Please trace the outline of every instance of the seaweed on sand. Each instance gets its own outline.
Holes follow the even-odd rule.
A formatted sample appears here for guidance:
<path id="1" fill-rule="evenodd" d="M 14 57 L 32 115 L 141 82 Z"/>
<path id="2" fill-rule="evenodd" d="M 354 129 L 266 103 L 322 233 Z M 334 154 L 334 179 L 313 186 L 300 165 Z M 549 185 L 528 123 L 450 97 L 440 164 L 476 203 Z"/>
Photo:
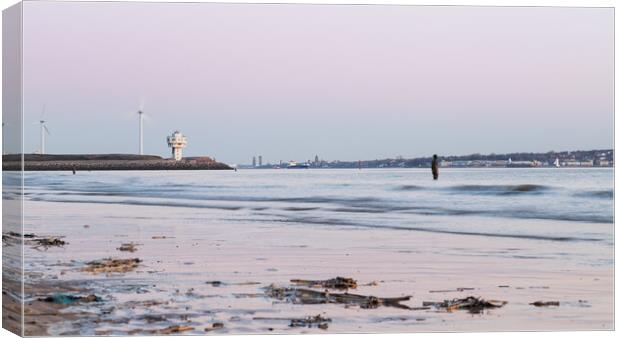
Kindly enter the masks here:
<path id="1" fill-rule="evenodd" d="M 81 271 L 86 272 L 93 274 L 106 273 L 122 273 L 131 271 L 138 267 L 141 260 L 137 258 L 125 259 L 116 259 L 108 258 L 101 260 L 88 262 L 85 267 L 82 268 Z"/>
<path id="2" fill-rule="evenodd" d="M 40 301 L 52 303 L 65 305 L 69 305 L 77 303 L 83 303 L 100 302 L 101 298 L 95 295 L 81 296 L 77 296 L 69 294 L 58 293 L 42 298 L 37 299 Z"/>
<path id="3" fill-rule="evenodd" d="M 46 250 L 50 247 L 56 246 L 57 247 L 65 246 L 66 242 L 60 238 L 64 238 L 62 237 L 48 237 L 46 238 L 36 238 L 32 240 L 28 241 L 26 241 L 26 243 L 30 242 L 30 244 L 34 244 L 34 248 L 37 249 L 42 248 Z"/>
<path id="4" fill-rule="evenodd" d="M 137 251 L 137 246 L 139 246 L 139 244 L 133 243 L 122 243 L 121 246 L 116 250 L 122 251 L 133 252 Z"/>
<path id="5" fill-rule="evenodd" d="M 153 333 L 160 334 L 169 334 L 178 333 L 180 332 L 194 330 L 194 328 L 190 326 L 178 325 L 173 325 L 166 328 L 158 330 L 154 330 L 156 331 Z"/>
<path id="6" fill-rule="evenodd" d="M 38 236 L 31 233 L 27 234 L 23 234 L 11 231 L 2 234 L 2 240 L 4 245 L 23 244 L 32 246 L 35 249 L 42 249 L 46 250 L 50 247 L 61 247 L 67 244 L 67 242 L 63 240 L 64 236 Z"/>
<path id="7" fill-rule="evenodd" d="M 307 328 L 317 327 L 324 330 L 328 329 L 328 325 L 332 320 L 329 318 L 324 317 L 319 314 L 315 316 L 309 316 L 302 318 L 287 318 L 275 317 L 277 318 L 271 317 L 254 317 L 253 320 L 267 320 L 286 321 L 290 321 L 289 327 L 309 327 Z"/>
<path id="8" fill-rule="evenodd" d="M 295 318 L 291 319 L 289 326 L 292 327 L 306 327 L 310 328 L 315 326 L 321 329 L 326 330 L 328 327 L 328 323 L 330 323 L 331 319 L 323 317 L 320 314 L 315 316 L 309 316 L 301 319 Z"/>
<path id="9" fill-rule="evenodd" d="M 351 278 L 339 277 L 323 280 L 310 280 L 294 279 L 290 281 L 299 286 L 315 287 L 320 288 L 329 288 L 342 290 L 353 289 L 357 289 L 357 281 Z"/>
<path id="10" fill-rule="evenodd" d="M 182 325 L 172 325 L 165 328 L 159 329 L 134 329 L 127 332 L 127 335 L 154 335 L 173 334 L 177 334 L 185 331 L 189 331 L 194 330 L 194 327 Z M 110 331 L 100 331 L 96 333 L 99 335 L 111 335 Z"/>
<path id="11" fill-rule="evenodd" d="M 267 287 L 265 292 L 267 296 L 296 304 L 325 304 L 330 303 L 350 305 L 355 305 L 365 309 L 373 309 L 381 306 L 394 307 L 404 309 L 413 309 L 408 306 L 400 303 L 401 302 L 411 300 L 410 296 L 387 298 L 383 298 L 372 296 L 368 296 L 346 293 L 334 293 L 295 288 L 283 288 L 272 286 Z"/>
<path id="12" fill-rule="evenodd" d="M 445 300 L 442 302 L 423 302 L 423 306 L 431 306 L 444 309 L 449 312 L 463 309 L 475 314 L 483 312 L 485 309 L 494 308 L 500 308 L 504 306 L 507 302 L 506 301 L 490 300 L 485 300 L 481 298 L 477 297 L 470 296 L 462 299 Z"/>
<path id="13" fill-rule="evenodd" d="M 529 304 L 538 307 L 558 306 L 560 306 L 560 302 L 558 301 L 537 301 Z"/>
<path id="14" fill-rule="evenodd" d="M 217 330 L 222 329 L 224 328 L 224 324 L 220 322 L 216 322 L 212 324 L 211 327 L 208 327 L 203 330 L 206 332 L 208 332 Z"/>

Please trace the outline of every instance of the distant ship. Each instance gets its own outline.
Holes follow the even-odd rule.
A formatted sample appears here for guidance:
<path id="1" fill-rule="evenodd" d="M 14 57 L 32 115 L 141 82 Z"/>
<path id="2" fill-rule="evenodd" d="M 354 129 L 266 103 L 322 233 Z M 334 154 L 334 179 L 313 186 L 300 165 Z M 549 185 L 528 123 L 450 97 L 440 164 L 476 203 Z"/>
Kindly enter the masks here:
<path id="1" fill-rule="evenodd" d="M 307 169 L 311 166 L 307 163 L 298 163 L 294 161 L 291 161 L 286 168 L 289 169 Z"/>

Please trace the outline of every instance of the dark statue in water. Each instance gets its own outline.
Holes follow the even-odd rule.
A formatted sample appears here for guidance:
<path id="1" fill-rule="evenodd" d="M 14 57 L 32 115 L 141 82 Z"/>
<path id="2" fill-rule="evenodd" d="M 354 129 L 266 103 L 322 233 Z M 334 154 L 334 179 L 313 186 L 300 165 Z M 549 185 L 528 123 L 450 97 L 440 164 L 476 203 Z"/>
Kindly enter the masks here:
<path id="1" fill-rule="evenodd" d="M 437 180 L 439 175 L 438 168 L 439 164 L 438 163 L 438 157 L 435 153 L 433 156 L 432 165 L 431 164 L 433 179 L 436 180 Z"/>

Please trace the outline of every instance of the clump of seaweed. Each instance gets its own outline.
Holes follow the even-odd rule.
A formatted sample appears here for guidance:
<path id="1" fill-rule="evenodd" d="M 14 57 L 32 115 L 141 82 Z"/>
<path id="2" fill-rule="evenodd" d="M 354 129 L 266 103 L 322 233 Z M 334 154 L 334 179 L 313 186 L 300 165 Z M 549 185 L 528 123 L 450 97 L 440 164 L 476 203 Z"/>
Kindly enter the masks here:
<path id="1" fill-rule="evenodd" d="M 265 293 L 269 297 L 297 304 L 321 304 L 332 303 L 358 306 L 365 309 L 371 309 L 383 306 L 400 308 L 405 309 L 411 309 L 410 307 L 400 303 L 401 302 L 411 300 L 410 296 L 387 298 L 383 298 L 372 296 L 368 296 L 346 293 L 334 293 L 295 288 L 283 288 L 272 285 L 265 289 Z"/>
<path id="2" fill-rule="evenodd" d="M 194 330 L 194 327 L 182 325 L 172 325 L 165 328 L 159 329 L 134 329 L 127 332 L 128 335 L 154 335 L 173 334 L 177 334 L 185 331 L 189 331 Z M 99 331 L 98 334 L 104 335 L 108 335 L 111 333 L 107 331 Z"/>
<path id="3" fill-rule="evenodd" d="M 76 295 L 57 293 L 59 294 L 54 294 L 49 296 L 37 299 L 40 301 L 52 303 L 56 304 L 69 305 L 77 303 L 83 303 L 100 302 L 101 298 L 93 294 L 85 296 L 76 296 Z"/>
<path id="4" fill-rule="evenodd" d="M 465 298 L 459 299 L 445 300 L 442 302 L 423 302 L 423 306 L 431 306 L 444 309 L 449 312 L 456 310 L 467 310 L 471 313 L 475 313 L 475 314 L 483 312 L 485 309 L 494 308 L 500 308 L 504 306 L 507 302 L 506 301 L 490 300 L 485 300 L 481 298 L 477 297 L 470 296 Z"/>
<path id="5" fill-rule="evenodd" d="M 93 274 L 108 273 L 123 273 L 131 271 L 138 267 L 141 260 L 137 258 L 125 259 L 116 259 L 108 258 L 101 260 L 88 262 L 85 267 L 82 268 L 81 271 L 86 272 Z"/>
<path id="6" fill-rule="evenodd" d="M 194 330 L 194 328 L 190 326 L 178 325 L 173 325 L 163 329 L 156 330 L 152 333 L 159 334 L 169 334 L 178 333 L 186 331 Z"/>
<path id="7" fill-rule="evenodd" d="M 290 281 L 299 286 L 303 286 L 321 288 L 329 288 L 341 290 L 353 289 L 357 289 L 357 281 L 351 278 L 339 277 L 323 280 L 310 280 L 294 279 Z"/>
<path id="8" fill-rule="evenodd" d="M 270 317 L 254 317 L 253 320 L 283 321 L 290 321 L 289 327 L 306 327 L 310 328 L 315 327 L 325 330 L 327 329 L 329 324 L 332 320 L 329 318 L 324 317 L 319 314 L 315 316 L 310 316 L 302 318 Z"/>
<path id="9" fill-rule="evenodd" d="M 206 332 L 208 332 L 217 330 L 222 329 L 224 328 L 224 324 L 220 322 L 216 322 L 212 324 L 211 327 L 208 327 L 203 330 Z"/>
<path id="10" fill-rule="evenodd" d="M 310 328 L 315 327 L 325 330 L 328 328 L 328 323 L 330 323 L 331 319 L 323 317 L 319 314 L 315 316 L 310 316 L 303 318 L 295 318 L 291 319 L 289 326 L 292 327 L 306 327 Z"/>
<path id="11" fill-rule="evenodd" d="M 27 234 L 23 234 L 11 231 L 3 233 L 2 237 L 3 245 L 29 245 L 38 250 L 42 249 L 46 250 L 51 247 L 61 247 L 67 244 L 67 242 L 63 240 L 64 236 L 38 236 L 31 233 Z"/>
<path id="12" fill-rule="evenodd" d="M 538 307 L 558 306 L 560 306 L 560 302 L 558 301 L 537 301 L 529 304 Z"/>
<path id="13" fill-rule="evenodd" d="M 38 248 L 36 249 L 42 248 L 46 250 L 50 247 L 61 247 L 68 243 L 65 242 L 67 241 L 62 240 L 63 237 L 49 237 L 45 238 L 36 238 L 27 242 L 34 244 L 34 248 Z"/>
<path id="14" fill-rule="evenodd" d="M 140 244 L 130 243 L 122 243 L 121 246 L 116 250 L 122 251 L 133 252 L 137 251 L 137 246 Z"/>

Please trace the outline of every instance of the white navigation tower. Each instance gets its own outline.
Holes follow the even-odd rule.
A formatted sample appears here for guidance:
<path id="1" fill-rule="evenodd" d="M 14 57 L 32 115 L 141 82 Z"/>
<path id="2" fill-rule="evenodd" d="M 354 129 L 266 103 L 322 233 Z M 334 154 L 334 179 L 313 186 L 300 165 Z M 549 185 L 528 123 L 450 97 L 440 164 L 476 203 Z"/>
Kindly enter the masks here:
<path id="1" fill-rule="evenodd" d="M 172 135 L 167 137 L 167 141 L 168 145 L 172 150 L 172 155 L 175 160 L 178 161 L 182 159 L 182 149 L 187 146 L 187 138 L 183 134 L 178 131 L 174 131 Z"/>

